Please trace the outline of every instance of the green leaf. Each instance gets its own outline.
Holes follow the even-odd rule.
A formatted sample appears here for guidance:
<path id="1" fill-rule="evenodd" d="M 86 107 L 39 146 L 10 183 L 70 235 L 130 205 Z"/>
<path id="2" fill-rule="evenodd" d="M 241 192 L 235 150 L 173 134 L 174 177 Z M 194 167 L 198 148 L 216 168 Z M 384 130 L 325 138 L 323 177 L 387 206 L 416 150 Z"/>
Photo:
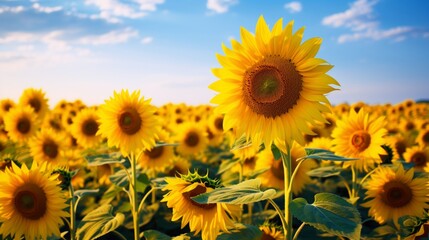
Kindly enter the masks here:
<path id="1" fill-rule="evenodd" d="M 154 147 L 169 146 L 177 146 L 180 144 L 176 143 L 172 143 L 158 142 Z"/>
<path id="2" fill-rule="evenodd" d="M 144 193 L 147 187 L 148 185 L 149 187 L 150 182 L 146 174 L 140 174 L 137 178 L 136 186 L 137 188 L 137 192 Z"/>
<path id="3" fill-rule="evenodd" d="M 237 224 L 234 229 L 229 232 L 231 233 L 223 233 L 216 238 L 218 240 L 228 240 L 232 239 L 237 240 L 258 240 L 262 239 L 262 232 L 257 226 L 249 225 Z"/>
<path id="4" fill-rule="evenodd" d="M 81 198 L 89 194 L 99 193 L 99 189 L 79 189 L 81 190 L 77 190 L 74 192 L 74 196 L 80 198 Z"/>
<path id="5" fill-rule="evenodd" d="M 338 176 L 341 174 L 342 168 L 337 166 L 329 166 L 325 167 L 322 167 L 310 170 L 307 174 L 312 177 L 325 178 L 326 178 L 334 176 Z"/>
<path id="6" fill-rule="evenodd" d="M 163 233 L 156 230 L 147 230 L 141 233 L 143 234 L 144 239 L 149 240 L 170 240 L 173 239 L 169 236 Z"/>
<path id="7" fill-rule="evenodd" d="M 129 185 L 129 181 L 128 176 L 124 169 L 122 169 L 109 176 L 110 181 L 117 186 L 121 187 L 121 188 L 125 187 Z"/>
<path id="8" fill-rule="evenodd" d="M 273 144 L 271 146 L 271 150 L 275 160 L 279 160 L 281 157 L 281 152 L 279 148 Z"/>
<path id="9" fill-rule="evenodd" d="M 105 154 L 95 155 L 91 155 L 84 157 L 87 159 L 89 168 L 90 167 L 93 166 L 98 166 L 106 164 L 110 164 L 119 163 L 121 164 L 125 162 L 126 161 L 122 156 L 120 153 L 116 152 L 114 153 Z"/>
<path id="10" fill-rule="evenodd" d="M 362 226 L 359 212 L 354 206 L 342 198 L 334 194 L 328 193 L 320 193 L 315 195 L 315 200 L 313 204 L 308 204 L 304 198 L 297 198 L 292 201 L 289 206 L 292 213 L 295 217 L 305 223 L 314 227 L 319 230 L 334 234 L 338 236 L 344 236 L 353 239 L 359 239 Z"/>
<path id="11" fill-rule="evenodd" d="M 119 212 L 113 217 L 112 212 L 113 207 L 109 204 L 110 205 L 103 205 L 87 214 L 82 220 L 79 225 L 77 232 L 77 239 L 88 240 L 97 238 L 102 236 L 116 229 L 121 226 L 125 218 L 123 214 Z"/>
<path id="12" fill-rule="evenodd" d="M 314 148 L 305 148 L 307 154 L 308 155 L 303 158 L 302 157 L 301 160 L 306 159 L 327 160 L 336 161 L 349 161 L 358 160 L 358 158 L 348 158 L 336 155 L 332 152 L 328 150 L 324 149 Z"/>
<path id="13" fill-rule="evenodd" d="M 249 141 L 246 140 L 246 136 L 243 134 L 240 138 L 236 139 L 236 140 L 230 150 L 232 151 L 242 149 L 248 147 L 252 145 L 252 143 L 249 139 Z"/>
<path id="14" fill-rule="evenodd" d="M 242 204 L 257 202 L 273 197 L 277 192 L 273 189 L 269 189 L 265 191 L 260 191 L 260 185 L 261 183 L 259 179 L 251 179 L 229 187 L 217 188 L 210 192 L 201 194 L 191 198 L 200 204 L 219 203 Z"/>

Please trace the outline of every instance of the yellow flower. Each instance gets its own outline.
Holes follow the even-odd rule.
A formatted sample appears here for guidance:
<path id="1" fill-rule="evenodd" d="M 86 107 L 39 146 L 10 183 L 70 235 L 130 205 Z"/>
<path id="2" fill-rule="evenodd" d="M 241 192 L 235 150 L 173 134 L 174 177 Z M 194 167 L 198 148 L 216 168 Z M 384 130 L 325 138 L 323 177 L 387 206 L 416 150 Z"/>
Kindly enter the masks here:
<path id="1" fill-rule="evenodd" d="M 329 112 L 329 100 L 323 95 L 335 90 L 330 85 L 339 85 L 337 81 L 325 73 L 333 67 L 324 60 L 315 57 L 320 47 L 322 38 L 312 38 L 301 44 L 304 27 L 292 34 L 293 21 L 289 22 L 284 29 L 282 19 L 278 20 L 271 31 L 261 15 L 256 25 L 256 31 L 254 35 L 245 29 L 241 27 L 241 37 L 242 43 L 232 40 L 232 50 L 222 45 L 225 56 L 217 55 L 218 60 L 222 67 L 213 69 L 214 75 L 220 79 L 208 87 L 220 93 L 210 101 L 218 105 L 214 112 L 218 114 L 224 114 L 223 127 L 226 131 L 232 128 L 237 131 L 237 136 L 246 135 L 253 143 L 258 145 L 263 142 L 268 147 L 276 138 L 291 143 L 294 139 L 303 145 L 304 141 L 302 133 L 311 134 L 308 123 L 325 122 L 322 113 Z"/>
<path id="2" fill-rule="evenodd" d="M 0 115 L 4 115 L 5 114 L 12 108 L 16 105 L 14 101 L 8 98 L 4 99 L 3 98 L 0 102 Z"/>
<path id="3" fill-rule="evenodd" d="M 262 232 L 262 237 L 259 239 L 264 240 L 283 240 L 285 237 L 282 231 L 275 227 L 271 226 L 263 226 L 265 225 L 259 227 L 259 228 Z"/>
<path id="4" fill-rule="evenodd" d="M 207 176 L 203 177 L 199 176 L 197 173 L 193 174 L 189 173 L 189 174 L 180 178 L 175 178 L 169 177 L 165 178 L 167 184 L 163 189 L 163 191 L 169 191 L 163 198 L 161 201 L 166 202 L 168 207 L 172 209 L 173 213 L 172 218 L 172 222 L 181 219 L 181 228 L 184 228 L 188 223 L 191 232 L 194 232 L 195 235 L 201 231 L 202 240 L 215 240 L 221 231 L 228 232 L 228 228 L 234 227 L 233 219 L 237 218 L 241 211 L 240 207 L 238 205 L 234 205 L 222 203 L 206 204 L 199 204 L 190 198 L 203 193 L 212 191 L 216 187 L 218 187 L 215 181 L 208 179 Z"/>
<path id="5" fill-rule="evenodd" d="M 39 119 L 43 119 L 46 113 L 49 109 L 48 103 L 48 99 L 46 98 L 45 97 L 45 93 L 40 89 L 28 88 L 23 91 L 23 92 L 19 100 L 19 104 L 23 106 L 30 106 L 34 111 L 38 117 Z"/>
<path id="6" fill-rule="evenodd" d="M 51 174 L 44 165 L 39 167 L 34 161 L 30 170 L 24 165 L 20 168 L 12 162 L 12 169 L 7 169 L 3 172 L 0 171 L 0 215 L 1 222 L 0 229 L 0 234 L 4 237 L 10 235 L 16 239 L 20 239 L 22 235 L 27 239 L 37 239 L 41 238 L 45 239 L 50 236 L 60 237 L 60 227 L 63 223 L 62 217 L 67 217 L 68 213 L 62 210 L 68 207 L 65 196 L 59 186 L 58 174 Z"/>
<path id="7" fill-rule="evenodd" d="M 390 220 L 394 221 L 395 225 L 398 225 L 398 218 L 407 215 L 419 217 L 423 217 L 426 209 L 429 207 L 429 189 L 427 183 L 427 179 L 424 177 L 418 177 L 414 175 L 414 169 L 412 168 L 406 171 L 403 168 L 402 164 L 398 164 L 394 168 L 381 166 L 371 176 L 364 186 L 367 190 L 365 199 L 371 199 L 361 205 L 368 208 L 369 208 L 369 215 L 373 217 L 378 223 L 383 224 Z"/>
<path id="8" fill-rule="evenodd" d="M 426 127 L 426 128 L 419 130 L 419 133 L 416 138 L 416 142 L 421 146 L 426 147 L 424 146 L 429 146 L 429 127 Z"/>
<path id="9" fill-rule="evenodd" d="M 178 153 L 184 156 L 194 156 L 200 154 L 207 146 L 208 142 L 207 135 L 206 131 L 201 127 L 203 126 L 193 123 L 188 122 L 182 124 L 178 126 L 177 134 L 175 138 L 178 144 L 177 149 Z"/>
<path id="10" fill-rule="evenodd" d="M 113 146 L 119 148 L 121 152 L 124 156 L 128 156 L 131 153 L 135 153 L 140 150 L 151 149 L 155 144 L 155 140 L 160 129 L 160 123 L 155 115 L 156 108 L 150 104 L 151 99 L 145 100 L 144 97 L 140 97 L 140 91 L 135 91 L 129 94 L 128 90 L 122 90 L 120 93 L 114 92 L 114 96 L 112 97 L 99 107 L 99 111 L 100 125 L 97 134 L 107 138 L 109 146 Z"/>
<path id="11" fill-rule="evenodd" d="M 155 177 L 156 173 L 163 172 L 166 168 L 172 164 L 174 155 L 174 146 L 164 146 L 160 145 L 160 146 L 155 147 L 150 150 L 145 150 L 140 156 L 138 162 L 144 171 L 147 171 L 149 177 Z M 157 140 L 161 143 L 171 143 L 170 139 L 166 131 L 161 131 Z"/>
<path id="12" fill-rule="evenodd" d="M 376 118 L 375 116 L 371 116 L 363 109 L 357 113 L 351 109 L 349 115 L 336 122 L 337 126 L 332 133 L 334 147 L 332 149 L 337 155 L 352 158 L 358 158 L 358 160 L 344 162 L 344 167 L 355 166 L 358 171 L 368 171 L 368 168 L 373 168 L 377 163 L 381 163 L 380 154 L 384 154 L 385 152 L 381 146 L 385 143 L 384 136 L 386 133 L 386 129 L 384 128 L 385 122 L 383 117 Z"/>
<path id="13" fill-rule="evenodd" d="M 414 168 L 419 171 L 423 171 L 423 169 L 429 162 L 429 147 L 416 146 L 412 146 L 414 147 L 407 148 L 403 155 L 405 161 L 410 163 L 414 163 Z"/>
<path id="14" fill-rule="evenodd" d="M 63 152 L 65 148 L 64 138 L 62 135 L 55 133 L 52 129 L 48 128 L 37 133 L 36 137 L 32 138 L 29 144 L 32 156 L 36 162 L 40 163 L 47 162 L 54 166 L 65 166 L 68 164 L 63 157 Z"/>
<path id="15" fill-rule="evenodd" d="M 9 138 L 15 142 L 24 143 L 30 139 L 36 133 L 37 127 L 37 118 L 35 113 L 33 109 L 29 106 L 17 106 L 12 109 L 5 115 L 4 119 L 5 129 L 8 133 Z"/>
<path id="16" fill-rule="evenodd" d="M 91 148 L 97 146 L 101 141 L 101 137 L 96 134 L 99 128 L 99 122 L 98 124 L 99 118 L 96 109 L 92 108 L 86 108 L 77 113 L 76 117 L 73 119 L 73 123 L 71 127 L 71 133 L 76 140 L 79 145 L 85 148 Z"/>

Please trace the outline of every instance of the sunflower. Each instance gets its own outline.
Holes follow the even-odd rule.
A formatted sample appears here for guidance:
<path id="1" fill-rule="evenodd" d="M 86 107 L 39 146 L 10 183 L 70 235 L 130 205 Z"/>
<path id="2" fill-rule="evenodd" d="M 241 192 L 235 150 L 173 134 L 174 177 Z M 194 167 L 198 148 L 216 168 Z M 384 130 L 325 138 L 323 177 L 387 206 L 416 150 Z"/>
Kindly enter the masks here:
<path id="1" fill-rule="evenodd" d="M 46 128 L 50 128 L 52 129 L 57 133 L 61 133 L 64 129 L 62 125 L 61 118 L 61 114 L 60 114 L 57 109 L 56 111 L 49 111 L 45 116 L 42 123 L 41 127 L 42 129 Z"/>
<path id="2" fill-rule="evenodd" d="M 71 127 L 71 133 L 76 140 L 79 145 L 85 148 L 90 148 L 95 146 L 101 142 L 101 137 L 96 134 L 99 128 L 99 118 L 97 112 L 95 108 L 86 108 L 77 113 L 76 117 L 73 119 L 73 123 Z"/>
<path id="3" fill-rule="evenodd" d="M 414 142 L 411 137 L 407 134 L 402 133 L 398 133 L 396 134 L 387 136 L 386 139 L 386 144 L 392 148 L 394 155 L 394 160 L 403 159 L 403 154 L 405 153 L 406 149 L 412 146 L 413 146 Z"/>
<path id="4" fill-rule="evenodd" d="M 125 156 L 127 156 L 131 153 L 136 153 L 136 151 L 150 149 L 155 146 L 155 140 L 159 131 L 161 126 L 159 120 L 154 114 L 157 108 L 150 104 L 151 99 L 145 100 L 144 97 L 140 97 L 140 91 L 135 91 L 129 94 L 128 90 L 122 90 L 120 93 L 114 92 L 114 96 L 112 97 L 99 107 L 99 112 L 100 124 L 97 134 L 107 138 L 108 142 L 108 146 L 114 146 L 120 149 L 121 153 Z"/>
<path id="5" fill-rule="evenodd" d="M 403 155 L 405 161 L 410 163 L 414 163 L 414 168 L 419 171 L 423 171 L 423 169 L 429 162 L 429 147 L 416 146 L 412 146 L 414 147 L 407 148 Z"/>
<path id="6" fill-rule="evenodd" d="M 14 101 L 8 98 L 4 99 L 3 98 L 0 102 L 0 115 L 7 113 L 8 111 L 16 105 Z"/>
<path id="7" fill-rule="evenodd" d="M 37 133 L 35 137 L 30 140 L 29 144 L 32 156 L 36 162 L 40 163 L 47 162 L 54 166 L 64 166 L 68 164 L 63 157 L 63 152 L 65 148 L 64 139 L 63 135 L 55 133 L 53 130 L 48 128 L 41 131 Z"/>
<path id="8" fill-rule="evenodd" d="M 143 170 L 147 171 L 148 175 L 155 176 L 159 172 L 163 172 L 168 166 L 172 164 L 172 162 L 174 155 L 174 146 L 164 146 L 162 144 L 149 150 L 145 150 L 139 157 L 138 161 Z M 164 131 L 160 131 L 159 138 L 156 140 L 162 143 L 170 143 L 170 139 L 168 135 L 168 132 Z"/>
<path id="9" fill-rule="evenodd" d="M 32 107 L 40 120 L 44 118 L 45 114 L 49 109 L 48 100 L 49 99 L 45 98 L 45 93 L 40 89 L 28 88 L 23 91 L 23 92 L 19 100 L 19 105 L 28 105 Z"/>
<path id="10" fill-rule="evenodd" d="M 166 170 L 168 176 L 176 176 L 179 174 L 185 174 L 188 172 L 191 165 L 190 161 L 187 159 L 177 155 L 176 154 L 173 158 L 172 163 L 169 167 L 168 165 L 167 172 Z"/>
<path id="11" fill-rule="evenodd" d="M 429 146 L 429 128 L 427 125 L 426 127 L 420 130 L 419 129 L 419 133 L 416 138 L 416 142 L 421 146 Z"/>
<path id="12" fill-rule="evenodd" d="M 161 202 L 166 202 L 167 206 L 173 210 L 172 217 L 172 222 L 181 219 L 181 228 L 182 228 L 189 224 L 190 231 L 196 235 L 201 231 L 202 240 L 215 240 L 219 234 L 220 231 L 229 232 L 228 228 L 234 227 L 234 223 L 233 219 L 236 219 L 241 212 L 240 206 L 222 203 L 204 204 L 200 204 L 192 200 L 191 198 L 200 194 L 211 191 L 220 186 L 218 181 L 209 179 L 207 176 L 201 176 L 196 173 L 188 173 L 187 175 L 183 175 L 179 178 L 166 177 L 165 180 L 168 184 L 161 190 L 169 192 L 164 195 Z"/>
<path id="13" fill-rule="evenodd" d="M 284 170 L 283 165 L 281 159 L 275 159 L 272 153 L 271 149 L 265 149 L 259 153 L 256 163 L 255 170 L 270 168 L 266 171 L 257 177 L 261 180 L 261 185 L 268 187 L 273 187 L 279 189 L 284 189 Z M 300 193 L 304 189 L 305 185 L 311 182 L 311 177 L 306 173 L 317 166 L 317 163 L 311 159 L 306 159 L 301 165 L 298 169 L 292 186 L 292 193 L 296 195 Z M 297 160 L 307 155 L 304 148 L 296 143 L 293 143 L 291 149 L 291 158 L 292 172 L 294 172 L 297 165 Z M 278 144 L 279 150 L 285 151 L 285 146 Z"/>
<path id="14" fill-rule="evenodd" d="M 429 189 L 427 185 L 427 179 L 424 177 L 417 177 L 414 173 L 414 168 L 410 168 L 409 170 L 404 170 L 402 164 L 396 164 L 395 168 L 389 167 L 379 167 L 371 176 L 364 186 L 367 190 L 365 199 L 371 199 L 361 205 L 368 208 L 369 208 L 369 215 L 373 217 L 378 223 L 383 224 L 390 220 L 394 221 L 395 225 L 398 225 L 398 218 L 402 216 L 408 215 L 412 216 L 423 217 L 425 209 L 429 208 L 429 204 L 426 203 L 429 201 Z"/>
<path id="15" fill-rule="evenodd" d="M 17 106 L 12 109 L 5 115 L 4 119 L 5 129 L 8 133 L 9 138 L 15 142 L 24 143 L 32 137 L 36 133 L 37 129 L 37 117 L 33 109 L 29 106 Z"/>
<path id="16" fill-rule="evenodd" d="M 368 168 L 373 168 L 376 163 L 382 163 L 379 155 L 384 153 L 384 149 L 380 146 L 384 144 L 384 136 L 387 130 L 384 128 L 385 122 L 383 117 L 376 118 L 375 116 L 371 116 L 363 109 L 356 113 L 353 109 L 350 111 L 349 115 L 336 122 L 337 126 L 332 133 L 334 147 L 332 149 L 337 155 L 352 158 L 358 158 L 358 160 L 344 162 L 344 167 L 355 166 L 358 171 L 368 171 Z"/>
<path id="17" fill-rule="evenodd" d="M 202 152 L 206 148 L 208 143 L 207 134 L 203 127 L 194 123 L 187 122 L 182 124 L 178 127 L 177 134 L 175 137 L 175 139 L 178 143 L 177 149 L 178 153 L 184 156 L 193 156 L 197 155 Z"/>
<path id="18" fill-rule="evenodd" d="M 325 73 L 334 67 L 322 59 L 315 57 L 320 47 L 322 40 L 318 38 L 312 38 L 301 44 L 304 27 L 292 34 L 293 20 L 283 29 L 282 19 L 278 20 L 270 31 L 262 15 L 257 22 L 255 35 L 241 27 L 241 37 L 242 43 L 232 40 L 232 49 L 222 46 L 226 56 L 217 55 L 222 68 L 213 69 L 214 75 L 220 79 L 209 86 L 212 90 L 220 93 L 210 101 L 219 106 L 214 110 L 218 114 L 224 114 L 223 129 L 235 128 L 238 136 L 245 134 L 254 144 L 259 145 L 262 141 L 268 147 L 277 137 L 282 141 L 292 142 L 294 139 L 303 145 L 304 141 L 302 133 L 311 134 L 308 123 L 314 124 L 316 120 L 324 122 L 323 113 L 330 112 L 329 101 L 324 95 L 334 90 L 330 85 L 340 85 L 337 81 Z"/>
<path id="19" fill-rule="evenodd" d="M 261 226 L 258 228 L 262 231 L 262 235 L 260 239 L 261 240 L 282 240 L 286 238 L 281 230 L 281 227 L 274 226 L 271 224 L 265 224 Z"/>
<path id="20" fill-rule="evenodd" d="M 63 223 L 62 217 L 67 217 L 68 213 L 62 210 L 67 207 L 65 195 L 61 190 L 59 186 L 58 174 L 52 174 L 43 166 L 39 166 L 34 162 L 29 170 L 24 163 L 20 169 L 14 162 L 11 169 L 6 168 L 4 172 L 0 171 L 0 218 L 2 222 L 0 226 L 0 234 L 4 237 L 9 236 L 19 239 L 23 236 L 27 239 L 37 239 L 41 238 L 46 239 L 50 236 L 60 237 L 60 227 Z"/>

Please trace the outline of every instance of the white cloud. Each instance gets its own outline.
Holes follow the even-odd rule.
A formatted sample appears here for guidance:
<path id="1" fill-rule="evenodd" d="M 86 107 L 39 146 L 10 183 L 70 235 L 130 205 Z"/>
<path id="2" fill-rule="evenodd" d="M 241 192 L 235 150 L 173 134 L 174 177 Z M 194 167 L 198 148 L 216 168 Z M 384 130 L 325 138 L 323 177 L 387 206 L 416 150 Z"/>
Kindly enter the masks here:
<path id="1" fill-rule="evenodd" d="M 207 4 L 206 5 L 208 9 L 216 13 L 226 13 L 229 9 L 229 7 L 239 2 L 237 1 L 239 0 L 207 0 Z"/>
<path id="2" fill-rule="evenodd" d="M 81 38 L 78 42 L 81 44 L 90 45 L 96 45 L 111 44 L 122 43 L 126 42 L 131 38 L 138 36 L 138 31 L 130 28 L 124 28 L 126 29 L 110 31 L 110 32 L 101 35 L 95 36 L 89 36 Z"/>
<path id="3" fill-rule="evenodd" d="M 144 44 L 148 44 L 152 42 L 153 42 L 153 37 L 145 37 L 141 39 L 141 43 Z"/>
<path id="4" fill-rule="evenodd" d="M 293 2 L 286 3 L 284 6 L 286 10 L 287 9 L 290 13 L 297 13 L 302 11 L 302 5 L 301 3 L 297 1 L 293 1 Z"/>
<path id="5" fill-rule="evenodd" d="M 19 43 L 24 43 L 34 41 L 37 39 L 37 35 L 31 33 L 19 32 L 12 32 L 3 37 L 0 37 L 0 44 L 14 43 L 18 42 Z"/>
<path id="6" fill-rule="evenodd" d="M 103 19 L 107 21 L 112 23 L 116 23 L 121 22 L 121 18 L 127 18 L 134 19 L 141 18 L 147 15 L 148 11 L 156 11 L 156 4 L 162 4 L 165 0 L 135 0 L 132 2 L 128 1 L 122 2 L 118 0 L 85 0 L 85 5 L 93 5 L 98 8 L 100 12 L 98 14 L 94 14 L 89 17 L 92 19 Z M 136 3 L 139 7 L 139 9 L 135 8 Z"/>
<path id="7" fill-rule="evenodd" d="M 322 19 L 322 25 L 330 26 L 335 28 L 342 27 L 348 29 L 352 32 L 350 33 L 343 34 L 336 39 L 341 43 L 363 39 L 381 40 L 384 39 L 393 39 L 396 41 L 402 41 L 407 37 L 404 35 L 414 30 L 413 28 L 408 26 L 398 26 L 387 29 L 380 29 L 379 22 L 374 19 L 373 15 L 373 7 L 377 4 L 377 0 L 356 0 L 348 9 L 342 12 L 336 13 Z"/>
<path id="8" fill-rule="evenodd" d="M 18 13 L 24 11 L 24 7 L 22 6 L 11 7 L 7 6 L 0 6 L 0 14 L 7 12 L 16 13 Z"/>
<path id="9" fill-rule="evenodd" d="M 48 14 L 54 12 L 61 11 L 63 8 L 61 6 L 51 7 L 46 7 L 42 6 L 38 3 L 34 3 L 32 6 L 36 11 L 46 13 Z"/>

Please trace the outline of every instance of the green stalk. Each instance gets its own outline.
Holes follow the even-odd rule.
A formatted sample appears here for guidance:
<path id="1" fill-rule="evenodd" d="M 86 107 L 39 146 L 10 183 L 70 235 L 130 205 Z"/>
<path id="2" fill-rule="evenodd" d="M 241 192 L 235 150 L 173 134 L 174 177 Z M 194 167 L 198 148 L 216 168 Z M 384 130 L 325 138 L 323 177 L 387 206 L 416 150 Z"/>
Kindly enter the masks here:
<path id="1" fill-rule="evenodd" d="M 74 194 L 74 190 L 72 185 L 70 182 L 69 188 L 69 192 L 71 197 L 70 208 L 70 226 L 69 224 L 70 230 L 70 239 L 72 240 L 76 239 L 76 223 L 75 210 L 76 200 Z"/>
<path id="2" fill-rule="evenodd" d="M 289 185 L 291 184 L 290 180 L 291 180 L 292 171 L 291 167 L 292 165 L 291 160 L 292 162 L 291 155 L 291 149 L 288 143 L 287 142 L 285 143 L 286 147 L 286 151 L 287 149 L 286 155 L 281 150 L 281 156 L 283 164 L 284 174 L 284 187 L 285 191 L 284 200 L 284 207 L 285 217 L 284 217 L 286 225 L 285 233 L 285 237 L 287 240 L 291 240 L 292 238 L 292 230 L 293 232 L 292 223 L 292 215 L 289 209 L 289 206 L 292 200 L 292 193 L 289 189 Z"/>
<path id="3" fill-rule="evenodd" d="M 130 191 L 132 210 L 133 219 L 134 237 L 135 240 L 139 240 L 139 233 L 140 235 L 139 224 L 138 202 L 137 189 L 136 162 L 135 156 L 132 152 L 130 155 L 131 171 L 130 188 L 129 186 Z"/>

